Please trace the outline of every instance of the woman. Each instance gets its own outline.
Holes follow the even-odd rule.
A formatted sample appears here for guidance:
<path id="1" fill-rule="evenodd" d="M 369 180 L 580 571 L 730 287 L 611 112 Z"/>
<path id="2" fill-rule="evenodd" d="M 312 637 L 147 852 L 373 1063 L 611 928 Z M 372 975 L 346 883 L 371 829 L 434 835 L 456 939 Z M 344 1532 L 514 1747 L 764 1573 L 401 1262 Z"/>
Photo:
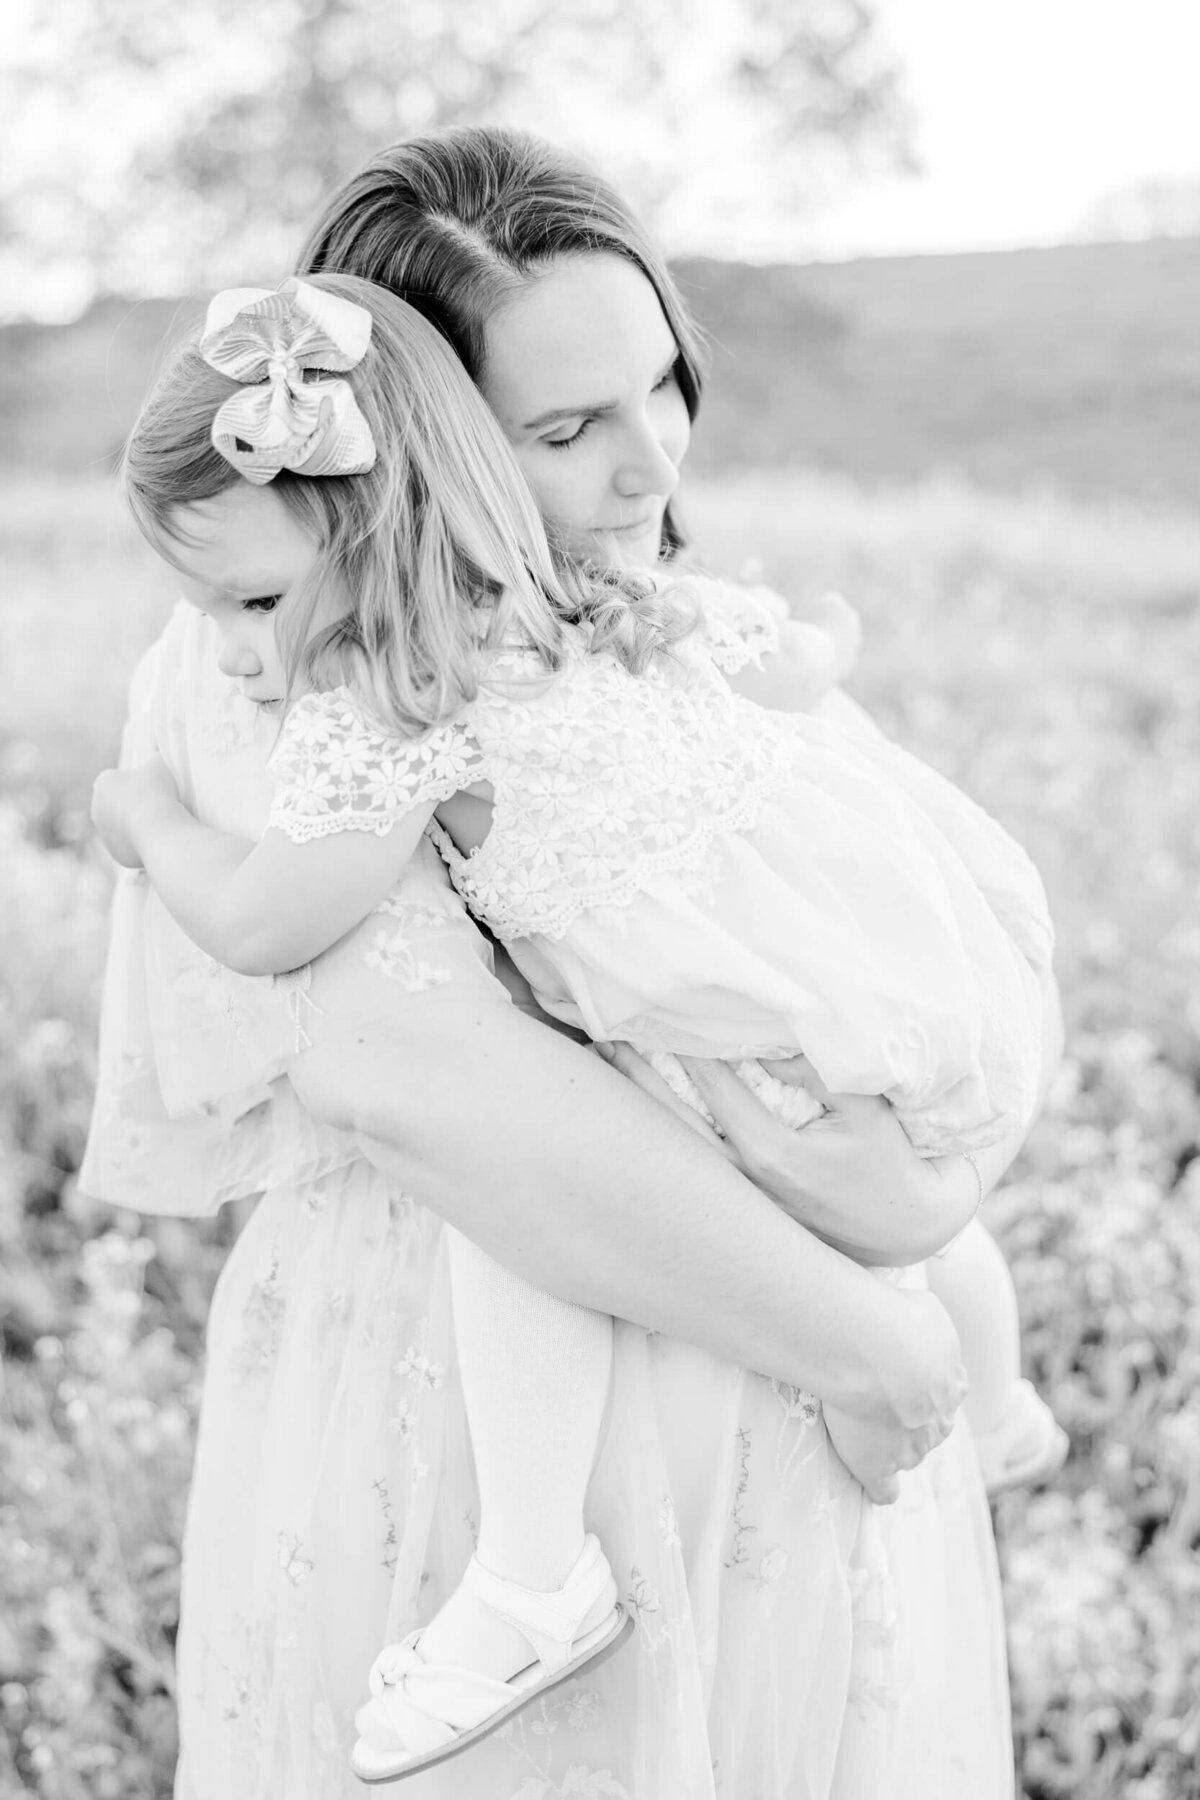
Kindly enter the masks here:
<path id="1" fill-rule="evenodd" d="M 876 1371 L 909 1343 L 921 1301 L 858 1279 L 579 1050 L 515 1014 L 487 978 L 479 940 L 429 861 L 406 887 L 382 961 L 410 998 L 349 1044 L 320 1043 L 320 967 L 265 1005 L 255 987 L 209 971 L 149 908 L 153 1067 L 125 1060 L 123 1081 L 157 1075 L 167 1101 L 189 1142 L 190 1174 L 216 1195 L 267 1189 L 214 1301 L 208 1384 L 189 1529 L 181 1661 L 182 1795 L 342 1793 L 348 1702 L 375 1642 L 433 1604 L 464 1559 L 473 1493 L 445 1349 L 436 1221 L 377 1178 L 332 1122 L 385 1139 L 374 1155 L 410 1191 L 544 1287 L 706 1347 L 620 1331 L 610 1427 L 593 1486 L 606 1538 L 622 1547 L 623 1591 L 638 1621 L 637 1648 L 469 1757 L 409 1786 L 414 1795 L 600 1794 L 792 1796 L 1009 1792 L 1002 1654 L 985 1508 L 967 1447 L 954 1439 L 913 1477 L 893 1514 L 877 1517 L 832 1455 L 810 1386 L 859 1425 L 888 1411 Z M 699 391 L 690 330 L 659 262 L 618 203 L 584 171 L 524 140 L 472 132 L 399 148 L 338 196 L 303 261 L 388 280 L 445 330 L 498 415 L 567 553 L 637 558 L 677 537 L 667 509 Z M 254 835 L 268 725 L 239 716 L 198 625 L 174 621 L 143 672 L 136 715 L 202 816 Z M 852 1241 L 853 1194 L 826 1170 L 810 1215 Z M 809 1191 L 832 1139 L 783 1148 Z M 112 1194 L 122 1170 L 103 1171 L 107 1138 L 97 1134 L 87 1185 Z M 99 1116 L 129 1114 L 111 1055 Z M 272 1167 L 272 1139 L 301 1130 L 307 1154 Z M 941 1430 L 926 1415 L 897 1458 L 907 1462 Z M 142 992 L 115 959 L 112 1003 Z M 310 1114 L 299 1126 L 285 1068 Z M 138 1145 L 125 1176 L 147 1165 Z"/>

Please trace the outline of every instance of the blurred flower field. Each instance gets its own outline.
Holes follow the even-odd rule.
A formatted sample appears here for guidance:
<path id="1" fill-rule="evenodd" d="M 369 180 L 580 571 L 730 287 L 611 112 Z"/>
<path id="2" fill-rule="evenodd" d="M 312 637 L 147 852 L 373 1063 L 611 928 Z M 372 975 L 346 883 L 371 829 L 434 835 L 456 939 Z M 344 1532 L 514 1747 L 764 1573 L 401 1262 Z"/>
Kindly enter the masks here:
<path id="1" fill-rule="evenodd" d="M 1006 1590 L 1019 1757 L 1025 1800 L 1200 1800 L 1200 906 L 1200 519 L 1133 508 L 1069 505 L 1050 496 L 1000 499 L 943 481 L 870 495 L 851 485 L 800 474 L 723 481 L 687 495 L 708 558 L 734 572 L 752 556 L 798 606 L 832 584 L 863 611 L 867 646 L 853 689 L 890 732 L 960 781 L 1023 839 L 1044 871 L 1057 921 L 1069 1045 L 1047 1114 L 989 1215 L 1017 1273 L 1028 1364 L 1073 1436 L 1074 1456 L 1053 1490 L 1007 1497 L 996 1510 Z M 53 1800 L 160 1800 L 169 1792 L 174 1750 L 171 1667 L 181 1532 L 207 1295 L 238 1221 L 153 1221 L 82 1204 L 71 1186 L 87 1121 L 108 877 L 83 828 L 90 777 L 114 752 L 128 670 L 164 612 L 160 583 L 100 484 L 11 483 L 0 501 L 5 581 L 0 604 L 0 1307 L 5 1349 L 0 1438 L 0 1798 L 27 1792 Z"/>

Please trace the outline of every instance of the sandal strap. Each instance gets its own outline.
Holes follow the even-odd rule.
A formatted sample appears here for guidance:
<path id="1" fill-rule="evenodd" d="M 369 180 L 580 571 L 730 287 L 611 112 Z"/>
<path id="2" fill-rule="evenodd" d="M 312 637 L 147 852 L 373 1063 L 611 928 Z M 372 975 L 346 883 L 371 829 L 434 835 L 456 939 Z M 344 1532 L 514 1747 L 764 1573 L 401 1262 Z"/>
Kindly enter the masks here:
<path id="1" fill-rule="evenodd" d="M 372 1699 L 360 1717 L 360 1731 L 378 1748 L 401 1747 L 413 1753 L 427 1751 L 448 1743 L 496 1711 L 512 1698 L 512 1688 L 502 1681 L 463 1667 L 425 1663 L 416 1648 L 419 1632 L 380 1654 L 371 1672 Z"/>
<path id="2" fill-rule="evenodd" d="M 464 1574 L 464 1582 L 490 1610 L 520 1631 L 529 1641 L 543 1667 L 551 1673 L 568 1663 L 573 1643 L 580 1636 L 586 1619 L 602 1602 L 607 1609 L 615 1605 L 617 1593 L 612 1571 L 596 1536 L 588 1534 L 582 1552 L 560 1588 L 549 1592 L 530 1590 L 484 1569 L 473 1556 Z"/>
<path id="3" fill-rule="evenodd" d="M 578 1658 L 581 1664 L 603 1653 L 628 1632 L 629 1623 L 616 1603 L 617 1591 L 610 1567 L 597 1539 L 592 1534 L 561 1588 L 548 1594 L 526 1589 L 481 1567 L 473 1557 L 462 1578 L 484 1605 L 520 1631 L 538 1659 L 507 1683 L 463 1667 L 426 1663 L 420 1652 L 420 1630 L 381 1651 L 370 1672 L 371 1698 L 355 1717 L 361 1743 L 375 1760 L 367 1772 L 355 1768 L 366 1779 L 394 1779 L 426 1760 L 440 1761 L 439 1752 L 453 1754 L 458 1739 L 508 1715 L 524 1694 L 532 1698 Z"/>

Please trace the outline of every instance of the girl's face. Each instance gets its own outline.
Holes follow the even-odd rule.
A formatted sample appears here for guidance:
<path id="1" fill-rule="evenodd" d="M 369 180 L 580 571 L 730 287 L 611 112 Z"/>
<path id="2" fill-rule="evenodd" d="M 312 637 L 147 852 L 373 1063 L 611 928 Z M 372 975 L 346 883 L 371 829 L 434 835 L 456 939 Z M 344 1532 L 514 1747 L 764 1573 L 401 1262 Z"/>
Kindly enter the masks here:
<path id="1" fill-rule="evenodd" d="M 653 286 L 635 265 L 613 254 L 590 253 L 556 261 L 524 287 L 487 324 L 482 393 L 501 423 L 546 520 L 573 554 L 609 565 L 651 564 L 659 555 L 663 519 L 690 437 L 690 420 L 674 372 L 679 351 Z"/>
<path id="2" fill-rule="evenodd" d="M 178 509 L 172 522 L 182 537 L 181 553 L 173 563 L 185 598 L 213 621 L 218 639 L 218 663 L 222 672 L 236 682 L 245 698 L 264 708 L 277 708 L 287 693 L 287 673 L 276 631 L 291 596 L 313 569 L 319 552 L 317 544 L 271 488 L 241 481 L 216 497 Z"/>

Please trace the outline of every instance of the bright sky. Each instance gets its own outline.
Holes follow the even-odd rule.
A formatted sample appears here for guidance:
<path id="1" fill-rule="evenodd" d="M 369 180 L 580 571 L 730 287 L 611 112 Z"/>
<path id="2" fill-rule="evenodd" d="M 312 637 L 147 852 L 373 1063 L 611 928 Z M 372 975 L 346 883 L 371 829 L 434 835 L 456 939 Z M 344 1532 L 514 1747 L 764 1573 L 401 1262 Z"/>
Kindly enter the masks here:
<path id="1" fill-rule="evenodd" d="M 518 121 L 584 150 L 639 204 L 649 205 L 665 171 L 689 171 L 650 215 L 669 250 L 769 260 L 1017 246 L 1115 234 L 1096 225 L 1098 206 L 1142 182 L 1193 183 L 1200 210 L 1200 0 L 875 0 L 880 22 L 905 73 L 922 173 L 911 177 L 863 174 L 814 210 L 785 190 L 779 170 L 752 145 L 745 104 L 712 82 L 739 14 L 738 0 L 639 0 L 642 40 L 671 58 L 672 85 L 659 108 L 622 116 L 608 84 L 538 96 L 537 116 Z M 52 170 L 67 194 L 86 169 L 89 195 L 109 206 L 127 261 L 150 291 L 178 291 L 176 219 L 142 220 L 124 204 L 125 172 L 133 141 L 172 126 L 188 96 L 222 80 L 236 46 L 210 32 L 173 74 L 188 92 L 142 81 L 135 94 L 92 93 L 87 106 L 68 103 L 56 82 L 33 87 L 5 166 L 18 173 L 28 164 Z M 90 298 L 95 274 L 50 200 L 43 200 L 42 243 L 62 247 L 31 282 L 17 245 L 0 244 L 0 316 L 70 317 Z M 0 63 L 45 19 L 44 0 L 9 0 Z M 706 22 L 681 45 L 679 22 L 691 5 Z M 1195 211 L 1165 228 L 1198 230 Z M 1145 231 L 1145 218 L 1120 228 Z M 0 212 L 6 182 L 0 166 Z"/>
<path id="2" fill-rule="evenodd" d="M 917 144 L 924 171 L 919 178 L 870 180 L 832 208 L 816 223 L 814 248 L 818 256 L 1040 244 L 1078 237 L 1098 200 L 1144 179 L 1200 177 L 1200 0 L 878 0 L 879 19 L 903 61 L 918 123 Z"/>

